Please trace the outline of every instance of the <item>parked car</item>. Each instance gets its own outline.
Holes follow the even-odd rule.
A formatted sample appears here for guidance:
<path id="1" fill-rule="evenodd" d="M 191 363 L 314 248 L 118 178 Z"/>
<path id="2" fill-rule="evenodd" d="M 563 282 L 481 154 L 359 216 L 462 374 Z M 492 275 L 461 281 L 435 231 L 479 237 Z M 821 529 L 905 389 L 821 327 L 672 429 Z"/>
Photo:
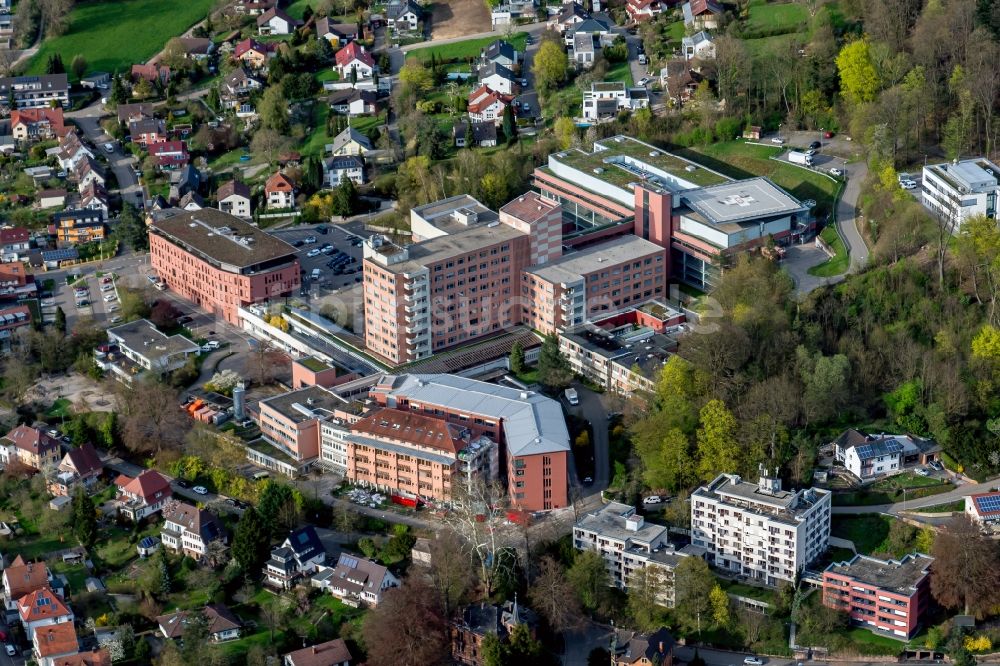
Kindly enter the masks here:
<path id="1" fill-rule="evenodd" d="M 809 148 L 815 150 L 819 150 L 821 147 L 821 143 L 818 141 L 812 141 L 814 142 L 810 143 Z"/>
<path id="2" fill-rule="evenodd" d="M 104 151 L 110 154 L 114 152 L 114 145 L 111 143 L 104 143 Z"/>
<path id="3" fill-rule="evenodd" d="M 107 311 L 110 312 L 115 312 L 119 310 L 120 310 L 120 305 L 116 303 L 113 303 L 107 307 Z"/>
<path id="4" fill-rule="evenodd" d="M 842 177 L 845 175 L 843 170 L 839 168 L 831 168 L 829 171 L 830 174 L 837 177 Z"/>
<path id="5" fill-rule="evenodd" d="M 321 234 L 327 234 L 329 229 L 326 225 L 320 225 L 316 226 L 316 231 Z"/>
<path id="6" fill-rule="evenodd" d="M 317 240 L 315 236 L 309 236 L 304 239 L 305 244 L 311 244 L 316 243 Z"/>
<path id="7" fill-rule="evenodd" d="M 917 188 L 917 183 L 913 180 L 905 179 L 900 181 L 900 186 L 904 189 L 909 190 Z"/>
<path id="8" fill-rule="evenodd" d="M 649 83 L 649 79 L 648 77 L 644 77 L 638 81 L 638 85 L 640 86 L 644 86 L 648 84 Z"/>
<path id="9" fill-rule="evenodd" d="M 654 495 L 643 498 L 643 504 L 650 505 L 658 504 L 662 503 L 662 498 L 657 495 Z"/>
<path id="10" fill-rule="evenodd" d="M 17 654 L 16 650 L 13 645 L 12 645 L 8 643 L 3 647 L 5 647 L 5 651 L 7 655 L 12 657 L 16 655 Z"/>
<path id="11" fill-rule="evenodd" d="M 575 389 L 571 388 L 567 388 L 564 392 L 565 397 L 568 403 L 573 406 L 579 405 L 579 400 L 578 393 Z"/>
<path id="12" fill-rule="evenodd" d="M 932 460 L 929 464 L 932 468 L 938 471 L 943 471 L 943 467 L 942 463 L 938 460 Z"/>
<path id="13" fill-rule="evenodd" d="M 586 476 L 581 482 L 585 485 L 591 485 L 593 482 L 593 478 L 589 476 Z"/>
<path id="14" fill-rule="evenodd" d="M 183 479 L 175 479 L 174 482 L 178 487 L 185 489 L 190 488 L 190 483 Z"/>
<path id="15" fill-rule="evenodd" d="M 312 249 L 307 253 L 307 257 L 309 258 L 313 258 L 321 254 L 321 250 L 319 249 Z"/>
<path id="16" fill-rule="evenodd" d="M 112 291 L 114 288 L 114 286 L 110 284 L 105 284 L 101 286 L 101 291 L 104 292 Z"/>
<path id="17" fill-rule="evenodd" d="M 112 318 L 111 317 L 110 323 L 115 324 L 119 323 L 123 321 L 123 317 L 119 315 Z"/>
<path id="18" fill-rule="evenodd" d="M 117 298 L 115 294 L 108 294 L 104 297 L 103 301 L 111 303 L 109 302 L 116 300 L 116 297 Z"/>
<path id="19" fill-rule="evenodd" d="M 824 133 L 824 138 L 829 139 L 833 138 L 834 134 L 833 132 L 829 131 L 828 131 Z"/>
<path id="20" fill-rule="evenodd" d="M 808 157 L 812 157 L 817 153 L 816 149 L 810 148 L 805 153 Z"/>
<path id="21" fill-rule="evenodd" d="M 774 144 L 780 145 L 784 145 L 785 143 L 785 139 L 779 136 L 775 136 L 770 139 L 770 142 Z"/>
<path id="22" fill-rule="evenodd" d="M 747 656 L 743 662 L 745 666 L 763 666 L 764 662 L 761 658 L 752 656 Z"/>
<path id="23" fill-rule="evenodd" d="M 919 467 L 914 470 L 914 472 L 919 476 L 920 476 L 924 477 L 929 476 L 930 472 L 925 468 L 923 467 Z"/>
<path id="24" fill-rule="evenodd" d="M 192 488 L 192 491 L 200 495 L 206 495 L 208 494 L 208 490 L 204 487 L 199 485 Z"/>
<path id="25" fill-rule="evenodd" d="M 193 319 L 192 317 L 187 315 L 183 315 L 185 316 L 182 316 L 177 319 L 177 323 L 182 325 L 190 322 L 194 320 Z"/>

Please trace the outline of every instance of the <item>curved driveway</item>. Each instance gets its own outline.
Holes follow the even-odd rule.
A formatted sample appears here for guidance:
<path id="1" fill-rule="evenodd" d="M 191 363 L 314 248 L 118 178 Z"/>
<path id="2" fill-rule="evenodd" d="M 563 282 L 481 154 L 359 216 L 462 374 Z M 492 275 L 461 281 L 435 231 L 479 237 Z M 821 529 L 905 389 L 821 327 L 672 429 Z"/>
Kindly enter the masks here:
<path id="1" fill-rule="evenodd" d="M 850 257 L 850 265 L 849 272 L 856 272 L 866 267 L 869 257 L 869 250 L 857 227 L 857 202 L 861 187 L 867 177 L 867 166 L 863 160 L 847 166 L 848 180 L 844 191 L 838 202 L 836 210 L 836 223 L 838 231 L 845 244 Z"/>

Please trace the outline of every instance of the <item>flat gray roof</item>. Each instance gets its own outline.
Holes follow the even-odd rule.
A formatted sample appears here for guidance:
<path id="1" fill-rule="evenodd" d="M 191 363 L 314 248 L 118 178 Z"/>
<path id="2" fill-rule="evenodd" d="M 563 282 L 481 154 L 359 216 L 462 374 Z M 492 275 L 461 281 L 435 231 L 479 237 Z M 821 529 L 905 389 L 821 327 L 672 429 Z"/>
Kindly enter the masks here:
<path id="1" fill-rule="evenodd" d="M 296 423 L 302 422 L 314 418 L 321 419 L 332 414 L 334 410 L 343 408 L 346 404 L 345 400 L 325 389 L 318 386 L 310 386 L 273 397 L 261 401 L 260 405 L 266 405 Z"/>
<path id="2" fill-rule="evenodd" d="M 459 231 L 413 244 L 407 247 L 409 254 L 409 260 L 385 266 L 379 264 L 383 269 L 396 273 L 410 273 L 448 258 L 467 253 L 502 242 L 525 236 L 522 232 L 503 224 L 498 223 L 494 226 L 480 224 L 469 227 L 464 227 Z M 384 246 L 391 253 L 401 251 L 397 246 Z"/>
<path id="3" fill-rule="evenodd" d="M 629 234 L 564 256 L 552 262 L 531 268 L 527 271 L 550 282 L 562 283 L 577 281 L 583 276 L 599 271 L 605 267 L 618 265 L 640 259 L 655 253 L 662 253 L 664 248 L 637 236 Z"/>
<path id="4" fill-rule="evenodd" d="M 875 586 L 887 591 L 908 595 L 912 593 L 921 580 L 929 574 L 929 568 L 935 558 L 919 553 L 905 555 L 901 560 L 883 560 L 863 555 L 856 555 L 849 561 L 830 564 L 825 571 L 831 573 L 849 577 L 859 582 Z"/>
<path id="5" fill-rule="evenodd" d="M 149 321 L 145 319 L 140 319 L 108 329 L 108 333 L 120 339 L 124 346 L 147 358 L 155 358 L 187 352 L 196 352 L 200 350 L 199 346 L 187 338 L 178 334 L 170 336 L 163 334 Z"/>
<path id="6" fill-rule="evenodd" d="M 435 226 L 439 226 L 442 217 L 448 218 L 456 211 L 462 210 L 475 213 L 477 217 L 477 224 L 492 222 L 498 219 L 497 213 L 488 208 L 468 194 L 462 194 L 420 206 L 411 209 L 411 213 L 415 214 Z"/>
<path id="7" fill-rule="evenodd" d="M 632 540 L 650 544 L 664 537 L 668 528 L 664 526 L 645 522 L 643 518 L 635 513 L 635 507 L 621 503 L 612 502 L 584 515 L 577 523 L 576 527 L 599 534 L 604 537 L 621 541 Z M 638 530 L 631 530 L 626 527 L 628 517 L 635 515 L 644 522 Z"/>
<path id="8" fill-rule="evenodd" d="M 186 212 L 164 219 L 153 219 L 152 230 L 179 245 L 215 263 L 242 268 L 280 259 L 293 260 L 295 255 L 295 247 L 237 217 L 213 208 L 204 208 L 199 210 Z"/>
<path id="9" fill-rule="evenodd" d="M 765 177 L 758 177 L 682 192 L 682 198 L 689 207 L 699 213 L 709 222 L 718 225 L 739 222 L 743 220 L 800 213 L 807 210 L 800 202 Z"/>

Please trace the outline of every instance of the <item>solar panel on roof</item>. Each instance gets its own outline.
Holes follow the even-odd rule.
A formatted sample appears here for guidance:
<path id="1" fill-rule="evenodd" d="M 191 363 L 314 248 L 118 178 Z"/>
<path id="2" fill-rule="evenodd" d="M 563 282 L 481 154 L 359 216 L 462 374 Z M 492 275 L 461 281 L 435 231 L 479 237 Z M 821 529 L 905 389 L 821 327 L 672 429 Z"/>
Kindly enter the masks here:
<path id="1" fill-rule="evenodd" d="M 341 560 L 344 565 L 351 568 L 356 568 L 358 564 L 358 560 L 353 557 L 344 555 Z"/>
<path id="2" fill-rule="evenodd" d="M 1000 495 L 991 495 L 987 496 L 974 498 L 974 502 L 977 508 L 980 513 L 985 513 L 1000 512 Z"/>

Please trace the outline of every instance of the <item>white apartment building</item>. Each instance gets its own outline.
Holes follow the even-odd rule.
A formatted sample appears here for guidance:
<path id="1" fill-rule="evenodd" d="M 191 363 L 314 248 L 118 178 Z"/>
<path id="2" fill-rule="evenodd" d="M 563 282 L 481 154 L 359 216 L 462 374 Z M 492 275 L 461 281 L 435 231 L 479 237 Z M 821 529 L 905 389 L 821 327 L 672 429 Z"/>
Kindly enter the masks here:
<path id="1" fill-rule="evenodd" d="M 924 166 L 922 172 L 922 199 L 925 206 L 940 217 L 951 233 L 958 233 L 965 219 L 978 215 L 983 215 L 995 219 L 997 210 L 997 194 L 1000 189 L 998 182 L 1000 168 L 985 158 L 966 160 Z"/>
<path id="2" fill-rule="evenodd" d="M 775 586 L 782 580 L 791 582 L 799 571 L 827 550 L 830 532 L 831 498 L 829 491 L 819 489 L 783 490 L 776 470 L 772 477 L 762 465 L 758 484 L 748 483 L 735 474 L 721 474 L 710 483 L 697 489 L 691 496 L 691 516 L 692 544 L 706 549 L 708 562 L 719 568 L 738 573 L 770 586 Z"/>
<path id="3" fill-rule="evenodd" d="M 349 425 L 337 419 L 320 422 L 320 456 L 319 465 L 325 469 L 342 474 L 346 474 L 348 465 L 346 436 L 350 434 Z"/>
<path id="4" fill-rule="evenodd" d="M 644 522 L 643 516 L 637 515 L 635 507 L 620 503 L 612 502 L 583 516 L 576 524 L 573 531 L 574 547 L 581 551 L 595 551 L 603 557 L 612 585 L 626 591 L 633 574 L 645 567 L 652 567 L 662 583 L 657 599 L 658 603 L 667 607 L 674 607 L 674 571 L 681 558 L 703 552 L 699 548 L 688 546 L 678 552 L 667 540 L 667 527 Z"/>
<path id="5" fill-rule="evenodd" d="M 628 110 L 632 111 L 649 106 L 649 96 L 645 87 L 628 87 L 622 82 L 593 82 L 589 90 L 582 91 L 582 101 L 583 119 L 594 120 L 616 116 L 620 110 Z"/>

